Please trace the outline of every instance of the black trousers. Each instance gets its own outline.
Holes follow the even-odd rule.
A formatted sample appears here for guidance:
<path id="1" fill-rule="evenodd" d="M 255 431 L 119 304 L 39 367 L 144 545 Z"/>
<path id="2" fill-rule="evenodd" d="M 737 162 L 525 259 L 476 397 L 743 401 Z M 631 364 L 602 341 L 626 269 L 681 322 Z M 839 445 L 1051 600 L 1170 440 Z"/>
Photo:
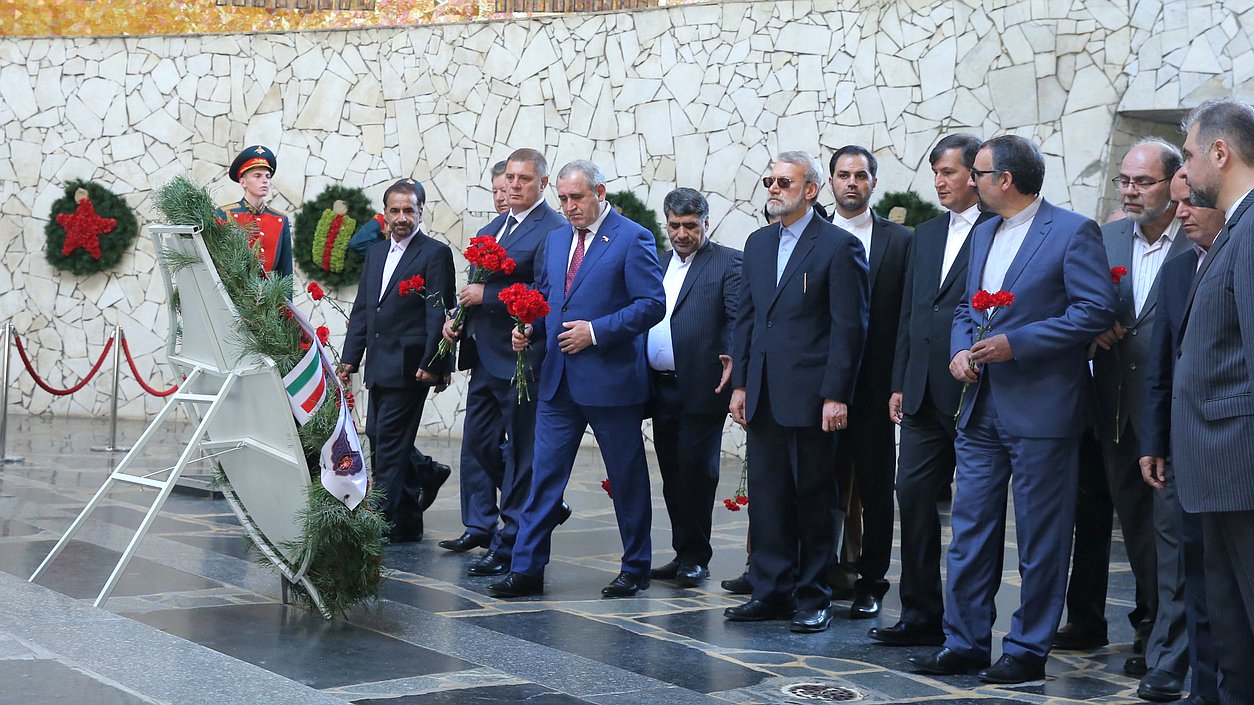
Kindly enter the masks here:
<path id="1" fill-rule="evenodd" d="M 1079 481 L 1072 562 L 1066 598 L 1067 621 L 1082 630 L 1106 633 L 1107 625 L 1105 615 L 1114 509 L 1105 472 L 1100 444 L 1090 428 L 1083 434 L 1080 442 Z"/>
<path id="2" fill-rule="evenodd" d="M 824 433 L 820 427 L 783 427 L 774 421 L 765 383 L 756 412 L 748 425 L 747 440 L 748 475 L 751 519 L 749 529 L 752 548 L 749 573 L 754 599 L 777 603 L 785 601 L 794 593 L 798 610 L 819 609 L 830 605 L 831 591 L 825 579 L 827 567 L 834 557 L 837 504 L 839 493 L 832 465 L 837 443 L 837 433 Z"/>
<path id="3" fill-rule="evenodd" d="M 901 533 L 901 566 L 900 592 L 902 607 L 901 620 L 907 624 L 940 627 L 943 617 L 943 588 L 940 571 L 941 551 L 941 529 L 938 505 L 942 493 L 952 482 L 956 464 L 954 445 L 957 433 L 953 416 L 938 409 L 927 392 L 917 413 L 905 415 L 900 424 L 901 432 L 896 491 L 900 511 Z"/>
<path id="4" fill-rule="evenodd" d="M 390 388 L 377 385 L 370 389 L 366 433 L 371 443 L 372 475 L 375 485 L 385 493 L 381 508 L 385 517 L 398 532 L 423 531 L 423 520 L 419 503 L 424 470 L 419 465 L 424 463 L 429 473 L 430 459 L 416 452 L 414 444 L 429 388 L 425 386 L 412 388 Z"/>
<path id="5" fill-rule="evenodd" d="M 1254 703 L 1254 629 L 1254 511 L 1217 512 L 1200 514 L 1203 523 L 1207 602 L 1219 665 L 1219 687 L 1221 703 Z"/>
<path id="6" fill-rule="evenodd" d="M 893 425 L 887 414 L 887 396 L 882 403 L 851 407 L 848 428 L 843 432 L 840 446 L 836 451 L 837 472 L 844 478 L 852 477 L 852 487 L 860 505 L 861 535 L 860 552 L 854 564 L 858 577 L 854 590 L 882 597 L 890 587 L 885 577 L 891 562 L 894 516 L 894 487 L 897 461 Z M 846 507 L 850 514 L 845 524 L 858 521 L 858 506 Z"/>
<path id="7" fill-rule="evenodd" d="M 712 515 L 719 477 L 719 464 L 722 433 L 726 414 L 684 414 L 683 400 L 675 378 L 654 372 L 652 376 L 653 435 L 660 473 L 663 481 L 663 496 L 672 527 L 672 547 L 680 564 L 708 567 L 712 554 L 710 539 L 712 527 Z"/>

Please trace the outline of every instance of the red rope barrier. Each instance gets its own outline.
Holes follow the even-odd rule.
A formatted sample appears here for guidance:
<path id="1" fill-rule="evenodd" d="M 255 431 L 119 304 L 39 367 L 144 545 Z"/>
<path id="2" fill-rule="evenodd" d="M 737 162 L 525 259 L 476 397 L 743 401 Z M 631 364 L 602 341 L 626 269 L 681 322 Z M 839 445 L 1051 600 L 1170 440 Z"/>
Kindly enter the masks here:
<path id="1" fill-rule="evenodd" d="M 14 339 L 20 358 L 37 385 L 45 391 L 56 396 L 63 396 L 72 394 L 82 389 L 98 372 L 109 353 L 114 342 L 112 338 L 108 338 L 100 357 L 82 381 L 67 389 L 59 389 L 51 386 L 41 379 L 32 365 L 23 346 L 21 339 L 18 335 L 14 334 Z"/>
<path id="2" fill-rule="evenodd" d="M 158 397 L 165 397 L 171 395 L 179 389 L 177 384 L 166 390 L 162 391 L 157 390 L 147 384 L 140 374 L 137 368 L 129 348 L 126 337 L 122 335 L 121 340 L 122 350 L 135 379 L 144 391 L 151 395 Z"/>

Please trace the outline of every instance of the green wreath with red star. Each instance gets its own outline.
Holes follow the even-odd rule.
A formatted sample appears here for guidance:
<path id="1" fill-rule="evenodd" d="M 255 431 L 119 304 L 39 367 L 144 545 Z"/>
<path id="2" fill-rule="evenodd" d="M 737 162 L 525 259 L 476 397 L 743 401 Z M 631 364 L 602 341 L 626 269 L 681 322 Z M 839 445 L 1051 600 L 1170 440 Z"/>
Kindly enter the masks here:
<path id="1" fill-rule="evenodd" d="M 54 268 L 80 276 L 86 276 L 110 270 L 117 266 L 124 254 L 133 248 L 138 232 L 137 220 L 125 201 L 98 183 L 76 180 L 67 184 L 64 196 L 53 203 L 45 231 L 46 237 L 45 256 Z"/>

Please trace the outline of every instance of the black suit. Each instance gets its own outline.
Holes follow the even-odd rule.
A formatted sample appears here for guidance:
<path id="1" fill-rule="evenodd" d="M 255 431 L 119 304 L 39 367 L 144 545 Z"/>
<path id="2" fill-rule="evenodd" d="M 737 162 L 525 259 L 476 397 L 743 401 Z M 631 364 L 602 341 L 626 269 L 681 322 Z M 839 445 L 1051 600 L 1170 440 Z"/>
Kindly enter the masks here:
<path id="1" fill-rule="evenodd" d="M 780 604 L 794 594 L 798 610 L 826 608 L 832 595 L 823 575 L 833 559 L 838 488 L 832 469 L 837 437 L 821 430 L 824 399 L 847 403 L 852 397 L 865 336 L 868 311 L 867 265 L 860 241 L 847 232 L 817 217 L 810 217 L 777 281 L 781 224 L 770 225 L 751 233 L 746 243 L 734 340 L 733 387 L 746 389 L 745 416 L 747 420 L 751 542 L 750 573 L 754 599 Z"/>
<path id="2" fill-rule="evenodd" d="M 1175 361 L 1178 353 L 1178 334 L 1184 318 L 1189 288 L 1198 268 L 1198 254 L 1193 250 L 1187 250 L 1163 264 L 1159 273 L 1157 319 L 1147 360 L 1145 397 L 1140 455 L 1170 459 L 1171 394 Z M 1219 700 L 1218 679 L 1218 662 L 1207 607 L 1203 527 L 1199 515 L 1185 512 L 1176 494 L 1175 501 L 1179 554 L 1184 576 L 1183 597 L 1189 644 L 1189 664 L 1192 670 L 1191 694 Z M 1168 464 L 1168 483 L 1174 486 L 1176 469 Z"/>
<path id="3" fill-rule="evenodd" d="M 491 537 L 490 548 L 503 559 L 509 559 L 518 527 L 518 518 L 531 485 L 536 407 L 534 401 L 519 401 L 511 381 L 516 360 L 510 337 L 515 324 L 498 295 L 515 282 L 531 286 L 536 278 L 536 263 L 542 261 L 548 233 L 567 223 L 559 214 L 542 201 L 499 242 L 517 265 L 512 273 L 492 272 L 484 282 L 482 303 L 468 308 L 459 346 L 458 370 L 472 370 L 467 392 L 459 475 L 462 520 L 467 532 L 476 537 Z M 509 214 L 499 216 L 476 235 L 502 236 Z M 539 369 L 546 351 L 543 339 L 534 341 L 528 356 L 533 369 Z M 499 510 L 496 492 L 500 492 Z"/>
<path id="4" fill-rule="evenodd" d="M 869 260 L 870 309 L 867 337 L 849 417 L 849 427 L 837 452 L 837 471 L 843 487 L 853 487 L 847 498 L 846 545 L 860 544 L 860 550 L 854 567 L 859 576 L 856 586 L 857 591 L 882 597 L 888 589 L 886 575 L 891 559 L 894 509 L 893 488 L 896 471 L 895 428 L 888 415 L 888 402 L 892 389 L 893 366 L 907 267 L 913 236 L 909 229 L 873 214 Z"/>
<path id="5" fill-rule="evenodd" d="M 420 368 L 438 377 L 449 372 L 450 362 L 447 357 L 432 363 L 441 336 L 445 308 L 452 305 L 454 280 L 452 256 L 448 246 L 418 231 L 414 234 L 385 287 L 381 280 L 392 240 L 377 241 L 368 251 L 348 325 L 341 362 L 360 367 L 363 355 L 369 350 L 369 363 L 365 366 L 364 383 L 370 391 L 366 432 L 370 440 L 374 483 L 384 491 L 383 513 L 398 533 L 422 532 L 422 514 L 418 504 L 422 479 L 413 463 L 414 443 L 429 387 L 414 379 Z M 400 295 L 398 284 L 419 274 L 425 281 L 425 292 Z M 438 295 L 428 302 L 425 293 Z"/>
<path id="6" fill-rule="evenodd" d="M 711 556 L 711 517 L 719 476 L 719 461 L 722 432 L 727 413 L 731 384 L 716 395 L 723 371 L 719 355 L 731 355 L 732 329 L 737 311 L 742 252 L 708 241 L 689 257 L 688 270 L 673 302 L 668 291 L 670 345 L 675 369 L 659 369 L 650 358 L 654 443 L 663 484 L 663 493 L 672 529 L 672 546 L 681 565 L 708 567 Z M 674 255 L 665 259 L 664 269 L 668 272 L 678 264 Z M 657 328 L 650 332 L 649 353 L 656 349 Z"/>
<path id="7" fill-rule="evenodd" d="M 900 509 L 902 574 L 900 589 L 903 621 L 912 625 L 940 628 L 943 615 L 943 596 L 940 574 L 941 541 L 938 502 L 942 489 L 951 483 L 956 463 L 954 448 L 957 433 L 954 419 L 962 386 L 949 372 L 950 333 L 955 309 L 964 296 L 970 254 L 970 230 L 944 278 L 941 271 L 947 242 L 951 213 L 947 212 L 916 226 L 906 274 L 892 375 L 892 390 L 902 394 L 901 436 L 896 489 Z M 976 220 L 977 224 L 992 216 L 983 212 Z"/>

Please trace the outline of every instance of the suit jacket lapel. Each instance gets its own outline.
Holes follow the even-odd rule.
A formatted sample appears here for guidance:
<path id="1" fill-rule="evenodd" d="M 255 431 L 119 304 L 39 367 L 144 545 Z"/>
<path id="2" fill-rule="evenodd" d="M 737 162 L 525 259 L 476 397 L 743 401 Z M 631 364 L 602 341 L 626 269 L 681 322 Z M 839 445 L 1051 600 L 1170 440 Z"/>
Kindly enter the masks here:
<path id="1" fill-rule="evenodd" d="M 1010 267 L 1007 271 L 1000 289 L 1010 292 L 1016 280 L 1025 268 L 1027 263 L 1044 242 L 1049 232 L 1053 214 L 1053 207 L 1047 201 L 1043 201 L 1031 225 L 1028 233 L 1011 263 Z"/>
<path id="2" fill-rule="evenodd" d="M 781 277 L 774 290 L 770 303 L 767 307 L 768 311 L 774 304 L 780 293 L 784 290 L 790 279 L 800 267 L 802 262 L 814 248 L 818 234 L 820 217 L 814 216 L 796 243 Z M 778 245 L 775 251 L 778 252 Z"/>
<path id="3" fill-rule="evenodd" d="M 971 257 L 971 235 L 975 228 L 993 216 L 985 213 L 981 213 L 974 224 L 970 227 L 961 246 L 944 279 L 936 290 L 936 299 L 943 297 L 956 282 L 965 282 L 965 280 Z M 948 234 L 948 227 L 945 231 L 945 238 L 940 240 L 939 245 L 934 244 L 933 248 L 938 248 L 934 261 L 935 276 L 939 277 L 939 265 L 943 263 L 944 251 Z M 919 246 L 916 238 L 915 247 Z"/>
<path id="4" fill-rule="evenodd" d="M 617 214 L 611 211 L 596 234 L 590 233 L 585 241 L 585 255 L 566 295 L 568 301 L 587 277 L 587 272 L 592 269 L 611 244 L 618 226 L 617 219 Z"/>
<path id="5" fill-rule="evenodd" d="M 1146 303 L 1135 320 L 1138 325 L 1147 319 L 1156 307 L 1161 277 L 1161 265 L 1147 296 Z M 1191 247 L 1191 243 L 1185 235 L 1182 229 L 1178 228 L 1175 236 L 1170 246 L 1168 253 L 1163 261 L 1163 265 L 1172 259 L 1180 253 Z"/>
<path id="6" fill-rule="evenodd" d="M 402 255 L 391 275 L 379 299 L 380 302 L 396 292 L 402 273 L 416 257 L 426 239 L 425 234 L 418 230 Z M 383 265 L 386 266 L 386 251 Z M 382 267 L 379 274 L 382 275 Z"/>
<path id="7" fill-rule="evenodd" d="M 980 289 L 983 274 L 991 248 L 992 241 L 1002 221 L 1001 216 L 994 216 L 987 227 L 980 231 L 977 238 L 974 230 L 970 238 L 970 248 L 971 253 L 969 262 L 967 295 L 973 294 Z"/>
<path id="8" fill-rule="evenodd" d="M 1133 292 L 1131 258 L 1134 236 L 1134 228 L 1131 220 L 1125 218 L 1119 225 L 1106 248 L 1108 265 L 1113 268 L 1122 266 L 1129 272 L 1116 287 L 1119 295 L 1117 313 L 1119 321 L 1127 321 L 1133 318 L 1135 307 L 1135 301 Z"/>
<path id="9" fill-rule="evenodd" d="M 870 252 L 866 253 L 869 260 L 869 275 L 868 280 L 869 288 L 873 290 L 878 273 L 884 258 L 888 243 L 892 236 L 887 230 L 886 221 L 872 213 L 872 227 L 870 241 Z"/>
<path id="10" fill-rule="evenodd" d="M 708 266 L 712 253 L 712 243 L 707 240 L 700 249 L 691 255 L 692 260 L 689 264 L 689 269 L 684 278 L 673 309 L 678 309 L 692 288 L 704 267 Z M 668 268 L 674 264 L 672 256 L 668 261 Z"/>
<path id="11" fill-rule="evenodd" d="M 517 225 L 511 233 L 506 244 L 506 248 L 515 243 L 528 234 L 537 227 L 539 223 L 547 214 L 547 206 L 541 203 L 529 213 L 527 217 Z"/>
<path id="12" fill-rule="evenodd" d="M 1230 238 L 1230 226 L 1236 224 L 1244 215 L 1246 211 L 1254 201 L 1254 191 L 1251 191 L 1233 213 L 1232 217 L 1221 231 L 1212 245 L 1192 281 L 1187 299 L 1182 321 L 1177 337 L 1177 345 L 1183 340 L 1184 332 L 1188 322 L 1197 288 L 1199 283 L 1219 253 L 1228 242 Z"/>

